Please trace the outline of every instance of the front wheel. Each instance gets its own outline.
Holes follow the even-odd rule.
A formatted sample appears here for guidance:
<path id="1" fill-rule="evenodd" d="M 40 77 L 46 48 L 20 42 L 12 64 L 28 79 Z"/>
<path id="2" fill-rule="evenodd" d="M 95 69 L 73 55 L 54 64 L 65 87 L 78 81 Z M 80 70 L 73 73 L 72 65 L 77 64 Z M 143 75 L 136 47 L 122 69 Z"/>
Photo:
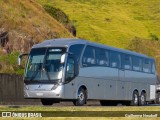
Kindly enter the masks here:
<path id="1" fill-rule="evenodd" d="M 77 100 L 74 100 L 73 103 L 75 106 L 82 106 L 86 103 L 87 99 L 87 97 L 86 90 L 85 90 L 82 88 L 80 88 L 78 92 Z"/>

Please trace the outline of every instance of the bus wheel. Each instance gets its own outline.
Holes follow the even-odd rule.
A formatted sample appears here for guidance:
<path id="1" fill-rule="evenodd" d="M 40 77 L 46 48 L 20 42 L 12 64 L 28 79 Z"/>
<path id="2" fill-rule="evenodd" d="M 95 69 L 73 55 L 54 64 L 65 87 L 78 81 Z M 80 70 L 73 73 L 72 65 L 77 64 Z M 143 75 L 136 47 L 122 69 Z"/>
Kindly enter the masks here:
<path id="1" fill-rule="evenodd" d="M 139 100 L 139 95 L 137 91 L 134 91 L 132 97 L 131 105 L 134 106 L 138 106 Z"/>
<path id="2" fill-rule="evenodd" d="M 82 106 L 86 103 L 87 99 L 87 97 L 86 90 L 85 90 L 82 88 L 80 88 L 78 92 L 78 96 L 77 100 L 74 100 L 73 103 L 75 106 Z"/>
<path id="3" fill-rule="evenodd" d="M 142 106 L 146 105 L 146 94 L 143 92 L 142 92 L 140 97 L 139 100 L 139 105 Z"/>
<path id="4" fill-rule="evenodd" d="M 159 91 L 156 95 L 156 104 L 160 104 L 160 93 Z"/>
<path id="5" fill-rule="evenodd" d="M 53 105 L 53 101 L 50 99 L 41 99 L 41 103 L 44 105 Z"/>

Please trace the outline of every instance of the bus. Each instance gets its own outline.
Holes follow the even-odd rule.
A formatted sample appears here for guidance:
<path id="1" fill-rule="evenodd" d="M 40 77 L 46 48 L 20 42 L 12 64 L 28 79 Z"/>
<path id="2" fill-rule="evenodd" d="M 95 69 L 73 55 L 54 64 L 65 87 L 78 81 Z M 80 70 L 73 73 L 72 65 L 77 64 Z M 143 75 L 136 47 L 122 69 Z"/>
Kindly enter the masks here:
<path id="1" fill-rule="evenodd" d="M 53 103 L 57 103 L 61 101 L 72 101 L 75 106 L 81 106 L 87 104 L 87 100 L 98 100 L 102 106 L 114 105 L 120 102 L 135 106 L 144 105 L 155 100 L 156 68 L 154 59 L 146 55 L 141 54 L 127 50 L 120 49 L 92 42 L 86 40 L 70 38 L 58 38 L 60 39 L 45 40 L 44 42 L 34 45 L 31 49 L 26 64 L 24 78 L 24 98 L 29 99 L 40 99 L 43 105 L 52 105 Z M 28 54 L 21 54 L 18 59 L 20 65 L 23 56 Z"/>

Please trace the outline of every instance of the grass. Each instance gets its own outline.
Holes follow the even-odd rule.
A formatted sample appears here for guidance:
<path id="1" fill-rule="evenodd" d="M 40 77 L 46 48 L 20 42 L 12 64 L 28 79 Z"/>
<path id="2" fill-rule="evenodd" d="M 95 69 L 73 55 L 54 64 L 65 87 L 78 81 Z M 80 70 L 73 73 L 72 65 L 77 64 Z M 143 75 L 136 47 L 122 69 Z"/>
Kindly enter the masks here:
<path id="1" fill-rule="evenodd" d="M 65 12 L 68 16 L 70 20 L 74 21 L 74 25 L 76 26 L 77 32 L 77 37 L 104 44 L 124 49 L 127 49 L 141 53 L 155 58 L 157 63 L 157 70 L 160 75 L 160 61 L 158 57 L 160 53 L 159 49 L 160 45 L 160 31 L 159 33 L 160 27 L 159 23 L 160 19 L 160 1 L 158 0 L 145 1 L 139 0 L 129 1 L 131 0 L 120 0 L 122 1 L 116 0 L 76 0 L 35 0 L 43 6 L 47 4 L 48 5 L 53 6 L 60 9 Z M 141 42 L 136 44 L 132 43 L 135 38 L 139 38 Z M 140 49 L 134 49 L 138 45 Z M 131 48 L 130 46 L 135 46 Z"/>
<path id="2" fill-rule="evenodd" d="M 160 53 L 159 49 L 160 45 L 159 43 L 160 39 L 160 23 L 159 25 L 160 17 L 160 0 L 141 1 L 143 0 L 120 0 L 81 0 L 25 0 L 21 1 L 17 0 L 0 0 L 0 6 L 1 4 L 0 13 L 1 18 L 0 21 L 0 28 L 5 28 L 9 33 L 9 37 L 13 47 L 13 51 L 16 52 L 22 53 L 30 50 L 30 47 L 27 46 L 27 42 L 31 37 L 34 43 L 37 43 L 47 39 L 63 37 L 73 37 L 65 28 L 62 24 L 57 21 L 52 17 L 44 10 L 44 6 L 48 5 L 61 10 L 67 15 L 69 20 L 73 21 L 73 25 L 76 26 L 77 33 L 77 37 L 104 44 L 120 48 L 133 50 L 153 57 L 157 60 L 157 68 L 160 68 L 160 62 L 158 57 Z M 130 49 L 131 44 L 133 44 L 133 39 L 138 38 L 142 40 L 141 45 L 139 45 L 141 49 Z M 7 69 L 0 72 L 7 72 L 14 71 L 13 67 L 12 60 L 8 63 L 12 66 L 10 67 L 6 67 Z M 0 64 L 9 64 L 4 62 L 0 62 Z M 17 58 L 13 58 L 14 62 Z M 160 70 L 157 71 L 160 73 Z"/>
<path id="3" fill-rule="evenodd" d="M 87 1 L 83 0 L 36 0 L 39 2 L 43 5 L 47 4 L 51 4 L 51 5 L 61 9 L 68 15 L 71 20 L 75 21 L 75 25 L 77 29 L 77 37 L 78 37 L 105 44 L 121 48 L 126 48 L 128 45 L 131 39 L 135 37 L 139 37 L 145 39 L 150 39 L 150 33 L 160 36 L 159 30 L 160 26 L 158 23 L 160 21 L 160 17 L 159 10 L 160 1 L 156 0 L 148 1 L 149 2 L 138 0 L 131 1 L 129 0 L 90 0 Z"/>
<path id="4" fill-rule="evenodd" d="M 96 106 L 90 107 L 92 106 L 77 107 L 71 106 L 65 107 L 61 106 L 57 107 L 55 106 L 50 107 L 38 106 L 21 106 L 18 108 L 12 108 L 8 106 L 0 106 L 0 111 L 34 111 L 32 112 L 37 111 L 42 111 L 40 112 L 45 111 L 102 111 L 100 112 L 107 111 L 159 111 L 160 107 L 158 106 L 153 106 L 137 107 L 128 107 L 124 106 L 118 107 L 102 107 L 98 106 L 94 107 Z M 95 117 L 86 117 L 88 118 L 84 117 L 85 118 L 76 117 L 77 120 L 86 119 L 101 119 L 99 120 L 109 119 L 116 120 L 121 119 L 125 120 L 123 119 L 136 120 L 140 120 L 143 118 L 129 118 L 119 117 L 121 118 L 115 117 L 97 117 L 99 118 Z M 49 120 L 52 119 L 66 120 L 75 119 L 75 117 L 56 117 L 54 118 L 49 117 L 45 118 L 37 118 L 42 120 L 45 119 Z M 148 120 L 149 119 L 158 120 L 158 118 L 144 118 Z M 10 118 L 11 120 L 14 118 Z M 26 119 L 28 118 L 23 118 Z M 4 117 L 3 119 L 5 119 Z M 33 117 L 32 119 L 34 119 Z M 87 115 L 87 112 L 86 113 Z"/>
<path id="5" fill-rule="evenodd" d="M 2 52 L 4 48 L 0 47 L 0 72 L 11 73 L 15 73 L 22 74 L 23 70 L 22 69 L 18 69 L 17 62 L 17 58 L 18 54 L 16 53 L 24 53 L 29 52 L 29 51 L 33 44 L 31 45 L 29 43 L 32 39 L 32 43 L 37 44 L 36 43 L 49 39 L 57 38 L 61 37 L 65 38 L 66 37 L 73 37 L 63 25 L 49 15 L 43 8 L 43 7 L 33 0 L 0 0 L 0 30 L 3 29 L 9 33 L 9 37 L 10 43 L 12 47 L 12 52 L 14 52 L 10 55 L 6 55 Z"/>
<path id="6" fill-rule="evenodd" d="M 6 1 L 0 0 L 1 7 L 0 10 L 2 15 L 0 21 L 0 27 L 3 28 L 3 27 L 8 30 L 10 31 L 13 30 L 18 32 L 21 34 L 25 34 L 26 36 L 28 35 L 34 37 L 35 40 L 38 41 L 42 41 L 45 39 L 51 39 L 49 35 L 48 31 L 52 32 L 56 34 L 56 37 L 72 37 L 72 35 L 66 30 L 64 26 L 59 23 L 53 18 L 46 13 L 42 7 L 33 0 L 27 1 L 29 0 L 18 1 L 20 0 L 12 0 Z M 37 29 L 39 29 L 40 33 L 38 33 Z"/>

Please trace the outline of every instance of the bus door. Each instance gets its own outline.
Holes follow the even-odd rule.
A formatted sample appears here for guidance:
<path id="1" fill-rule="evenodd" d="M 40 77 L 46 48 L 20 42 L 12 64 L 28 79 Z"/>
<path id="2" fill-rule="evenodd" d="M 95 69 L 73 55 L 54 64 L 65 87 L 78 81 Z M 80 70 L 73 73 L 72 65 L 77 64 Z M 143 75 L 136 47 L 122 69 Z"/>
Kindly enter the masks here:
<path id="1" fill-rule="evenodd" d="M 65 72 L 65 84 L 64 91 L 65 95 L 64 93 L 65 98 L 69 99 L 73 99 L 75 96 L 75 81 L 76 77 L 75 74 L 76 70 L 75 70 L 77 65 L 76 64 L 74 57 L 69 55 L 68 58 L 66 67 Z"/>

